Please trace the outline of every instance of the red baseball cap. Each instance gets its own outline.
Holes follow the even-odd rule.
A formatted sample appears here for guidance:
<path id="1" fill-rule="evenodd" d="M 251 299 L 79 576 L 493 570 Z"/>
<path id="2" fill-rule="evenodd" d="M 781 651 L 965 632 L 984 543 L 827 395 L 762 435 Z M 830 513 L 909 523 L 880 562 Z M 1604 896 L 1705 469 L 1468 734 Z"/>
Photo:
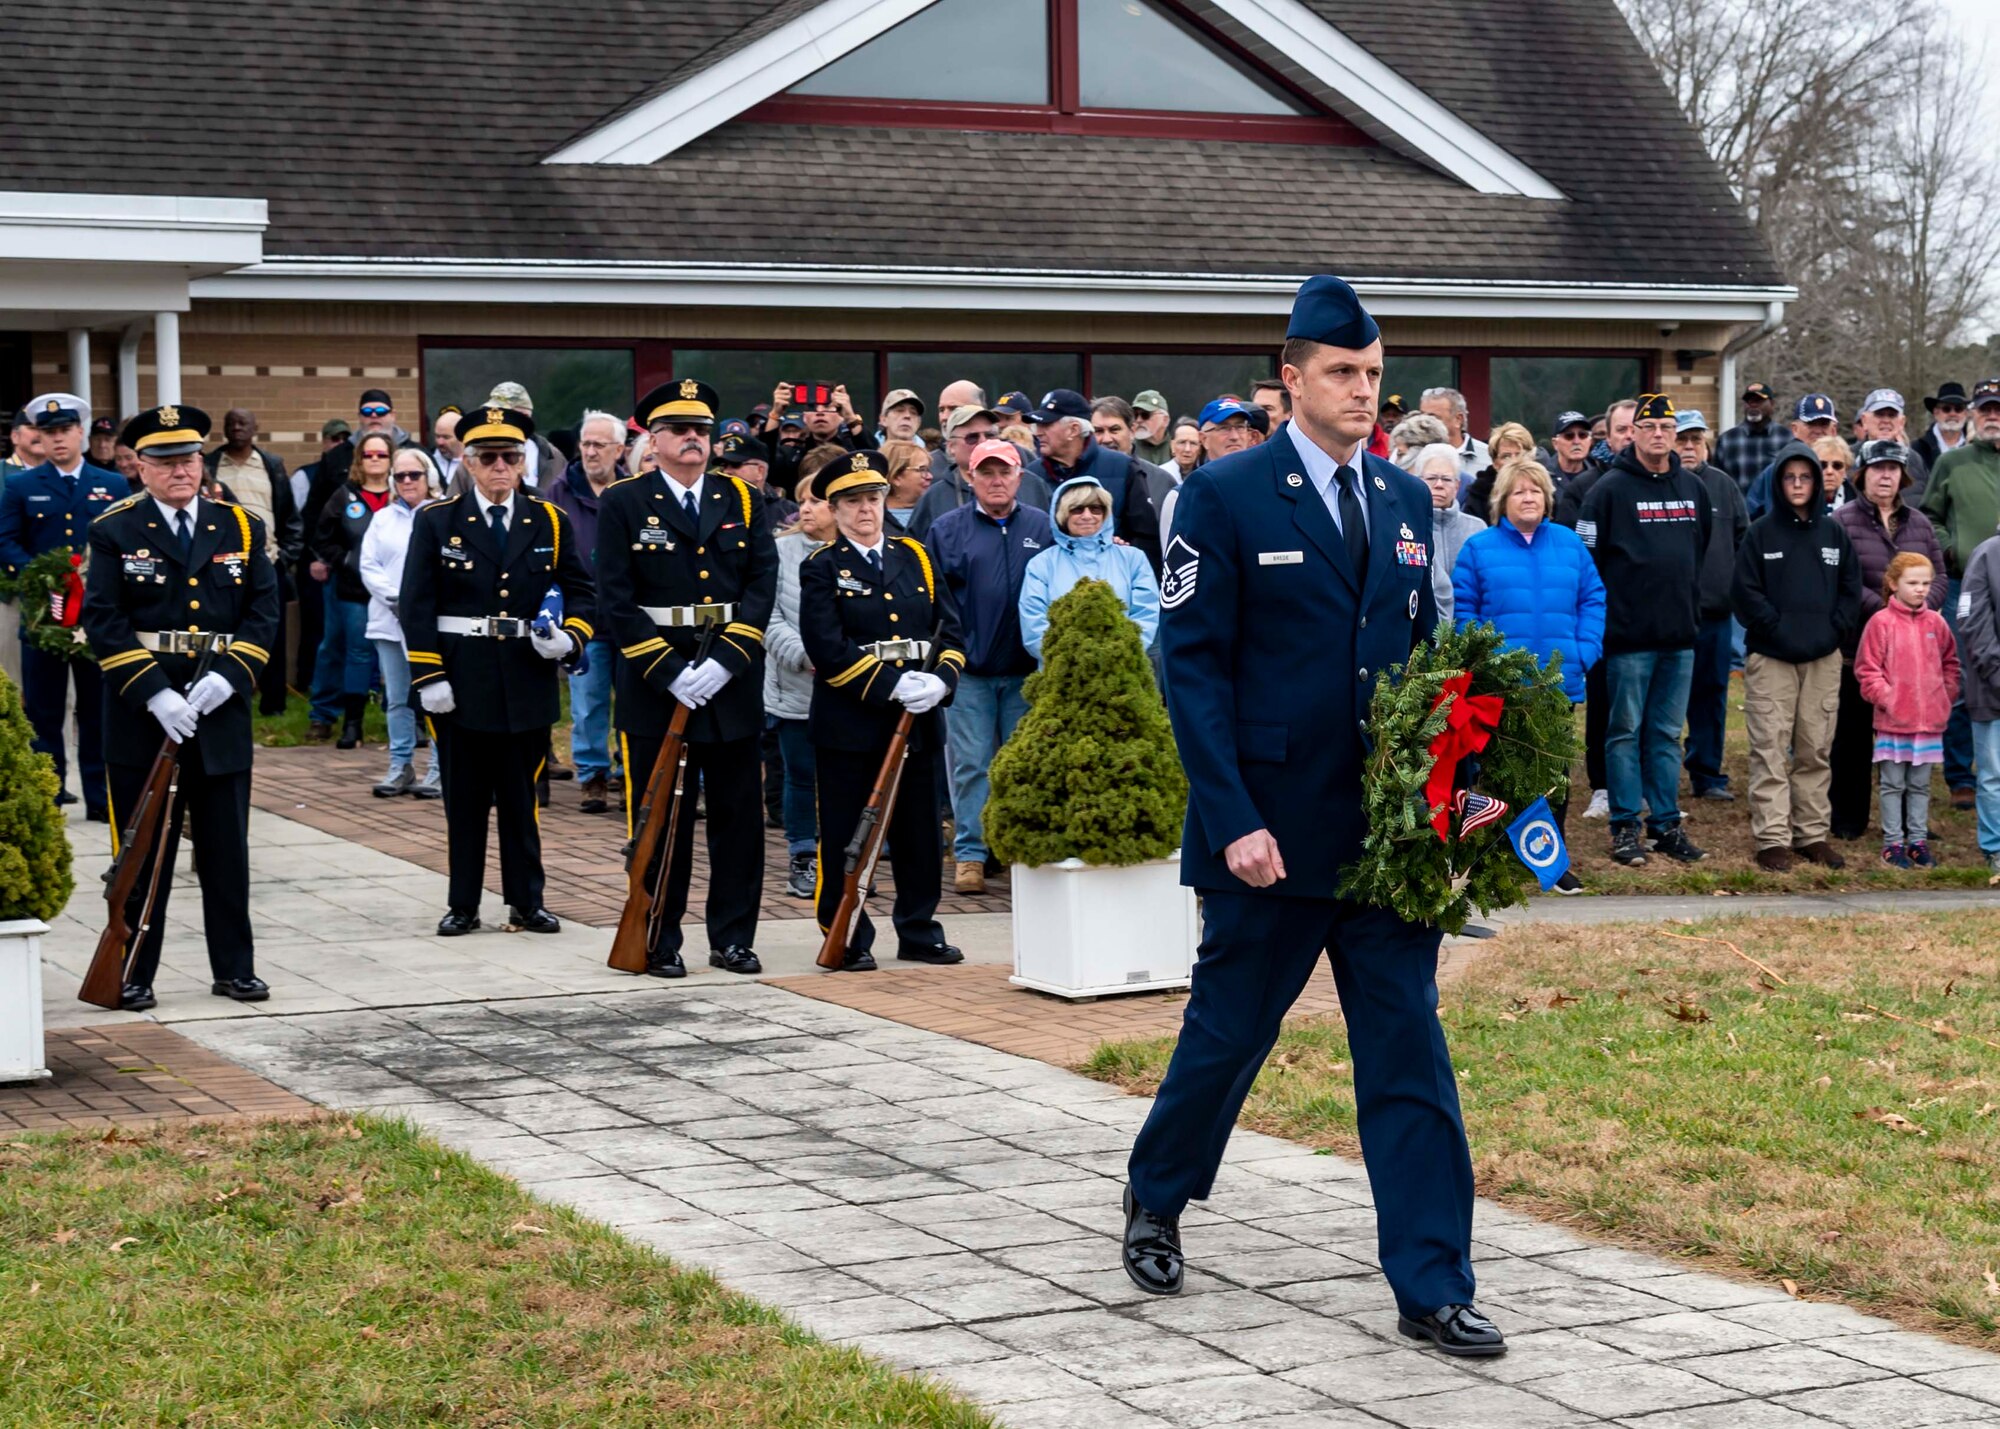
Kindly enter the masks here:
<path id="1" fill-rule="evenodd" d="M 989 438 L 974 448 L 969 457 L 966 470 L 970 472 L 975 471 L 982 462 L 991 459 L 999 459 L 1018 469 L 1021 464 L 1020 452 L 1012 442 L 996 438 Z"/>

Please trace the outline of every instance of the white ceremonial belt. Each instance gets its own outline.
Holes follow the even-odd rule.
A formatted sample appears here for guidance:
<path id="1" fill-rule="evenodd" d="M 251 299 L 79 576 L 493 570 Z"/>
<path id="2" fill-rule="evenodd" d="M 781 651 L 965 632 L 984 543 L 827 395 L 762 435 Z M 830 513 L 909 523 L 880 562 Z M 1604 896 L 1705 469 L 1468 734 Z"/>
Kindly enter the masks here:
<path id="1" fill-rule="evenodd" d="M 159 653 L 186 654 L 198 654 L 210 648 L 220 651 L 226 650 L 235 638 L 231 633 L 190 629 L 160 632 L 140 631 L 135 634 L 143 648 Z"/>
<path id="2" fill-rule="evenodd" d="M 704 603 L 692 605 L 665 607 L 639 607 L 640 612 L 657 626 L 670 627 L 698 626 L 709 624 L 726 624 L 734 619 L 736 607 L 735 603 Z"/>
<path id="3" fill-rule="evenodd" d="M 440 634 L 486 637 L 501 639 L 528 637 L 532 632 L 530 619 L 505 616 L 480 617 L 440 616 L 435 623 Z"/>
<path id="4" fill-rule="evenodd" d="M 861 649 L 866 653 L 885 663 L 901 660 L 922 660 L 928 658 L 931 647 L 931 641 L 920 639 L 899 639 L 882 641 L 861 645 Z"/>

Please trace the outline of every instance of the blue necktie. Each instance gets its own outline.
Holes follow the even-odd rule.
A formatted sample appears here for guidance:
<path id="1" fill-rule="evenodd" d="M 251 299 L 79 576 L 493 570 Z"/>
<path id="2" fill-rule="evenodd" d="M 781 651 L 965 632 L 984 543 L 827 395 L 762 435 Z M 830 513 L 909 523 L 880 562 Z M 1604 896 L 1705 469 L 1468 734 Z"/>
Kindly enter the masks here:
<path id="1" fill-rule="evenodd" d="M 879 553 L 871 549 L 865 555 L 872 574 L 879 578 L 882 570 L 882 565 Z"/>
<path id="2" fill-rule="evenodd" d="M 1368 533 L 1358 488 L 1359 474 L 1350 467 L 1342 465 L 1335 474 L 1339 489 L 1338 500 L 1342 532 L 1348 557 L 1357 582 L 1366 582 L 1369 553 Z"/>
<path id="3" fill-rule="evenodd" d="M 683 497 L 684 510 L 690 521 L 698 529 L 700 522 L 699 509 L 692 491 L 686 491 Z"/>
<path id="4" fill-rule="evenodd" d="M 496 504 L 489 507 L 489 520 L 491 529 L 497 541 L 504 547 L 507 531 L 505 520 L 507 510 L 504 506 Z"/>
<path id="5" fill-rule="evenodd" d="M 192 534 L 191 520 L 187 511 L 183 509 L 176 514 L 176 537 L 179 558 L 183 567 L 187 565 L 191 557 Z"/>

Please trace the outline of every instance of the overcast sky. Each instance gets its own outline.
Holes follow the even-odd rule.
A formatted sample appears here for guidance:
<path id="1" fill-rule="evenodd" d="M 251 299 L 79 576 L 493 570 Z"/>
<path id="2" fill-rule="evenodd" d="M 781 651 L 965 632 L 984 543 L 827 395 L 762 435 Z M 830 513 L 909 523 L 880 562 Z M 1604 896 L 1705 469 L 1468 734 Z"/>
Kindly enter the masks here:
<path id="1" fill-rule="evenodd" d="M 1993 0 L 1941 0 L 1944 9 L 1954 17 L 1962 32 L 1976 48 L 1983 44 L 1988 67 L 1985 100 L 1987 122 L 1984 127 L 1990 132 L 1995 117 L 2000 115 L 2000 77 L 1994 76 L 1992 66 L 2000 60 L 2000 5 Z M 1969 143 L 1973 142 L 1973 136 L 1967 136 Z"/>

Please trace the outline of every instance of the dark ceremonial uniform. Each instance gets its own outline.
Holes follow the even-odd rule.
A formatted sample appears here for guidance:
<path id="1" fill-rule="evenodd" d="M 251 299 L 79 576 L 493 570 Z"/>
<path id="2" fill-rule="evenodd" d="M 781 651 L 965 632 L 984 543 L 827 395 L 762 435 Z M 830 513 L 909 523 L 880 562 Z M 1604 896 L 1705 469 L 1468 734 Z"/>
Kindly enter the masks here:
<path id="1" fill-rule="evenodd" d="M 0 565 L 18 571 L 33 559 L 59 547 L 82 551 L 90 523 L 130 493 L 125 477 L 85 461 L 72 478 L 48 462 L 8 475 L 0 492 Z M 88 659 L 68 660 L 31 645 L 23 629 L 21 645 L 21 692 L 25 711 L 35 734 L 32 748 L 52 756 L 62 802 L 69 802 L 64 724 L 71 682 L 75 687 L 80 782 L 88 816 L 102 819 L 106 800 L 101 718 L 102 691 L 98 666 Z M 31 406 L 40 429 L 81 422 L 82 412 L 59 397 L 38 398 Z"/>
<path id="2" fill-rule="evenodd" d="M 810 555 L 800 567 L 799 631 L 815 673 L 807 734 L 815 749 L 819 832 L 815 911 L 822 932 L 830 928 L 842 895 L 846 849 L 869 799 L 903 706 L 891 697 L 900 675 L 922 668 L 931 640 L 943 646 L 933 671 L 952 692 L 964 664 L 963 639 L 955 602 L 920 540 L 885 533 L 879 570 L 844 536 Z M 942 722 L 935 710 L 915 717 L 886 845 L 896 885 L 892 916 L 900 953 L 942 947 L 946 939 L 936 916 L 941 880 L 936 755 L 943 742 Z M 876 930 L 865 912 L 849 941 L 850 953 L 872 951 Z M 840 492 L 845 461 L 828 467 L 820 477 L 829 500 Z M 857 454 L 851 461 L 880 460 L 873 452 Z"/>
<path id="3" fill-rule="evenodd" d="M 473 485 L 464 495 L 428 504 L 415 513 L 398 608 L 411 666 L 413 698 L 429 685 L 448 680 L 455 705 L 447 714 L 427 713 L 440 756 L 449 845 L 449 902 L 453 915 L 471 915 L 479 907 L 484 879 L 489 807 L 497 814 L 503 896 L 518 916 L 541 913 L 544 884 L 535 783 L 548 755 L 550 727 L 560 718 L 557 663 L 532 647 L 529 628 L 551 586 L 560 588 L 572 662 L 594 635 L 595 588 L 572 522 L 560 509 L 517 488 L 497 530 L 489 502 Z M 492 407 L 466 417 L 468 448 L 480 441 L 525 442 L 533 429 L 526 415 Z"/>
<path id="4" fill-rule="evenodd" d="M 754 948 L 764 869 L 761 752 L 764 634 L 775 604 L 778 564 L 771 523 L 762 494 L 741 479 L 710 472 L 691 490 L 657 471 L 611 484 L 600 501 L 597 558 L 605 621 L 620 652 L 616 686 L 629 837 L 677 702 L 669 687 L 690 667 L 706 624 L 715 626 L 708 657 L 731 673 L 727 683 L 688 717 L 686 779 L 657 945 L 648 949 L 648 962 L 664 969 L 678 968 L 691 872 L 697 788 L 705 790 L 709 875 L 704 922 L 712 951 Z M 679 379 L 646 395 L 636 412 L 640 423 L 713 424 L 714 390 L 693 379 Z"/>
<path id="5" fill-rule="evenodd" d="M 181 745 L 177 801 L 154 856 L 167 859 L 148 932 L 135 949 L 126 983 L 150 990 L 159 961 L 173 865 L 183 826 L 191 819 L 206 946 L 217 988 L 255 978 L 247 848 L 252 752 L 252 700 L 280 628 L 279 590 L 262 523 L 241 507 L 196 498 L 185 510 L 190 541 L 182 547 L 173 521 L 152 496 L 143 493 L 116 504 L 90 524 L 82 622 L 103 677 L 103 718 L 114 850 L 164 739 L 161 727 L 146 702 L 167 689 L 187 694 L 204 643 L 222 644 L 208 668 L 228 681 L 234 694 L 200 719 L 193 737 Z M 120 438 L 143 455 L 163 447 L 197 450 L 210 425 L 199 410 L 169 405 L 140 413 L 128 422 Z M 150 862 L 138 877 L 126 917 L 135 931 L 151 872 Z"/>
<path id="6" fill-rule="evenodd" d="M 1357 449 L 1358 471 L 1315 451 L 1295 423 L 1266 443 L 1199 468 L 1182 488 L 1164 561 L 1162 634 L 1170 715 L 1191 786 L 1183 848 L 1183 882 L 1203 893 L 1203 935 L 1178 1045 L 1130 1162 L 1130 1191 L 1147 1213 L 1177 1218 L 1189 1200 L 1208 1197 L 1243 1098 L 1323 950 L 1330 959 L 1352 1046 L 1359 1130 L 1377 1211 L 1381 1264 L 1403 1315 L 1413 1321 L 1474 1298 L 1469 1246 L 1474 1186 L 1451 1064 L 1435 1011 L 1439 931 L 1336 896 L 1341 869 L 1361 852 L 1364 721 L 1374 681 L 1409 654 L 1435 624 L 1428 489 L 1395 466 Z M 1261 829 L 1273 835 L 1287 876 L 1255 889 L 1229 872 L 1227 846 Z M 1292 332 L 1357 350 L 1375 342 L 1374 326 L 1338 279 L 1313 279 L 1302 290 L 1294 321 L 1323 284 L 1336 284 L 1359 321 L 1338 329 L 1351 340 Z"/>

